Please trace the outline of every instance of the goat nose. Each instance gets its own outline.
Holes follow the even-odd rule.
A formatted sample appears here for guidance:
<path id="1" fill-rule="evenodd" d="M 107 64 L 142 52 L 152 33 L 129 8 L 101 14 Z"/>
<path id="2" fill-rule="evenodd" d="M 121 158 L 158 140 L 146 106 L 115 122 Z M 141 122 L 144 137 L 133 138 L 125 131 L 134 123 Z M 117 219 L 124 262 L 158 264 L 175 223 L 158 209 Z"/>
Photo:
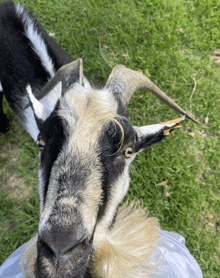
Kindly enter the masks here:
<path id="1" fill-rule="evenodd" d="M 45 229 L 39 233 L 38 238 L 38 240 L 44 243 L 56 254 L 63 254 L 67 252 L 67 251 L 71 249 L 79 243 L 80 243 L 85 236 L 82 232 L 77 231 L 77 233 L 74 233 L 74 228 L 73 230 L 67 229 L 61 229 L 60 227 L 56 227 L 52 229 Z"/>

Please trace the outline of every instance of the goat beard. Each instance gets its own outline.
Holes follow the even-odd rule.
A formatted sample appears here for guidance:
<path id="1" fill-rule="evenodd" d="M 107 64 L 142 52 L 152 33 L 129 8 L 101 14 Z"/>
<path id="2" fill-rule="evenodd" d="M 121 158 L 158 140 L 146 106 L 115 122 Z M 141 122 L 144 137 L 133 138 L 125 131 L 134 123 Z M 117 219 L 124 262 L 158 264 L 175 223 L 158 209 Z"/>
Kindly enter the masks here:
<path id="1" fill-rule="evenodd" d="M 94 251 L 91 258 L 89 268 L 90 277 L 115 278 L 129 277 L 133 276 L 137 278 L 146 277 L 156 272 L 155 269 L 160 265 L 161 261 L 157 262 L 158 263 L 148 261 L 159 239 L 159 233 L 157 227 L 159 227 L 159 221 L 155 218 L 148 218 L 146 211 L 139 203 L 131 203 L 129 206 L 126 202 L 118 211 L 113 227 L 104 234 L 101 238 L 95 241 Z M 37 244 L 37 233 L 27 244 L 22 254 L 21 263 L 23 274 L 28 278 L 36 278 Z"/>

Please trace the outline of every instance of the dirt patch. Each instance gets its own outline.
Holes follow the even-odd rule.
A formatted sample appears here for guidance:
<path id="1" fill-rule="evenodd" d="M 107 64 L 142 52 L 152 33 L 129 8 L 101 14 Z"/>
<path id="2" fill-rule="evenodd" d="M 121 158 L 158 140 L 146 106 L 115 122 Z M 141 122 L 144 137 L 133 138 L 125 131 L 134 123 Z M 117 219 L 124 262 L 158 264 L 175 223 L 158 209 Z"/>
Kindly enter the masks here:
<path id="1" fill-rule="evenodd" d="M 17 222 L 14 220 L 15 221 L 11 221 L 9 225 L 9 230 L 13 232 L 15 231 L 17 226 Z"/>
<path id="2" fill-rule="evenodd" d="M 214 64 L 215 64 L 220 67 L 220 50 L 219 49 L 215 51 L 214 51 L 211 57 L 212 60 L 214 60 Z"/>
<path id="3" fill-rule="evenodd" d="M 9 177 L 9 178 L 7 181 L 7 192 L 8 192 L 10 197 L 12 198 L 16 198 L 19 201 L 23 201 L 29 197 L 30 197 L 31 190 L 29 189 L 27 189 L 27 187 L 24 182 L 25 181 L 24 178 L 19 177 L 17 173 L 13 173 L 13 175 Z"/>
<path id="4" fill-rule="evenodd" d="M 28 188 L 25 184 L 25 179 L 20 176 L 19 175 L 18 173 L 14 172 L 13 173 L 6 167 L 4 167 L 0 172 L 0 180 L 1 184 L 0 186 L 1 190 L 4 190 L 9 198 L 17 199 L 18 203 L 19 204 L 31 196 L 32 192 L 32 188 Z"/>
<path id="5" fill-rule="evenodd" d="M 201 222 L 209 228 L 209 229 L 213 229 L 217 232 L 220 232 L 220 223 L 215 215 L 216 214 L 210 214 L 206 215 L 203 213 L 202 212 L 199 216 L 199 218 L 203 221 Z"/>

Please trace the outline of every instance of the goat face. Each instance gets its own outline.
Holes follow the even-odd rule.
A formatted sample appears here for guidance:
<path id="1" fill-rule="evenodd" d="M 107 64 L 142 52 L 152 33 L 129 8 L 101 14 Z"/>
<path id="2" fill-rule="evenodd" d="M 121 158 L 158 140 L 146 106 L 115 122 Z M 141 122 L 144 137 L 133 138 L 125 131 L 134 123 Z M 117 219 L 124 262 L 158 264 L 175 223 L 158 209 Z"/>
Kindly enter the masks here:
<path id="1" fill-rule="evenodd" d="M 38 138 L 38 143 L 40 150 L 40 162 L 39 171 L 40 219 L 37 246 L 37 277 L 87 277 L 89 264 L 91 256 L 99 241 L 108 232 L 112 225 L 119 205 L 122 201 L 129 187 L 129 166 L 137 153 L 146 148 L 158 142 L 166 136 L 165 130 L 173 130 L 178 123 L 184 120 L 184 118 L 166 123 L 142 127 L 133 127 L 126 117 L 126 109 L 130 98 L 135 90 L 143 89 L 158 93 L 158 88 L 150 83 L 150 89 L 145 83 L 145 77 L 122 66 L 115 67 L 105 86 L 102 90 L 93 90 L 83 79 L 81 58 L 60 69 L 42 92 L 43 96 L 61 81 L 62 85 L 61 97 L 58 101 L 54 110 L 50 115 L 33 95 L 30 87 L 26 87 L 40 132 Z M 186 114 L 183 110 L 159 91 L 161 99 L 181 113 Z"/>

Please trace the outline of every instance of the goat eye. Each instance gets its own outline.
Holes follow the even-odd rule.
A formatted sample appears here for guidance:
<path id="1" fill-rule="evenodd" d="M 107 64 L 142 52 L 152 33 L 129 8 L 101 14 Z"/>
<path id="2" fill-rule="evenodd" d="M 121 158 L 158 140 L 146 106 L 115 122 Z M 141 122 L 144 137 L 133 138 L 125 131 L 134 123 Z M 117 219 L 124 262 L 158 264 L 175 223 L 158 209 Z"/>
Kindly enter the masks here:
<path id="1" fill-rule="evenodd" d="M 125 150 L 125 154 L 126 158 L 128 158 L 132 156 L 133 152 L 133 148 L 129 147 Z"/>
<path id="2" fill-rule="evenodd" d="M 43 151 L 45 146 L 45 144 L 43 140 L 38 140 L 37 143 L 40 151 Z"/>

